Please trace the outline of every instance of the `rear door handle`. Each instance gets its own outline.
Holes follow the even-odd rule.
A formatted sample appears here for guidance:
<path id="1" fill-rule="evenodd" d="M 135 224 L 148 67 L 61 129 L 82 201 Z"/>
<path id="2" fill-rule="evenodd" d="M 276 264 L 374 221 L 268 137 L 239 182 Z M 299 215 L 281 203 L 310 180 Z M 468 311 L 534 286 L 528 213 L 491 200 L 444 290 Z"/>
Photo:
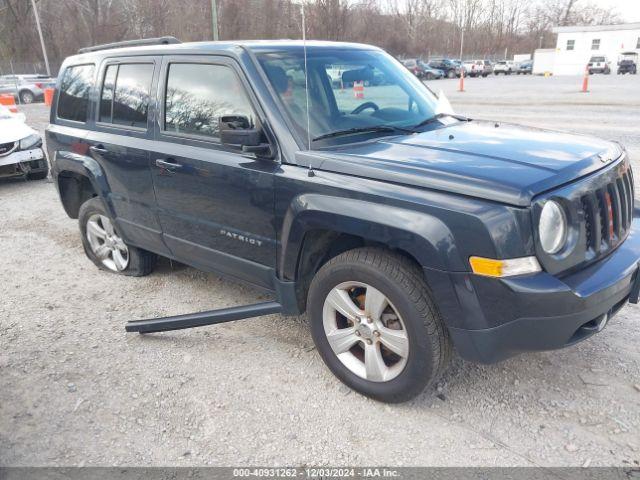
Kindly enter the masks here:
<path id="1" fill-rule="evenodd" d="M 173 159 L 166 159 L 168 160 L 160 159 L 156 159 L 155 163 L 157 167 L 159 167 L 162 169 L 167 170 L 173 172 L 182 168 L 184 166 L 182 165 L 174 162 Z"/>
<path id="2" fill-rule="evenodd" d="M 108 153 L 108 150 L 102 145 L 98 145 L 96 146 L 91 146 L 89 147 L 92 152 L 100 154 L 104 154 Z"/>

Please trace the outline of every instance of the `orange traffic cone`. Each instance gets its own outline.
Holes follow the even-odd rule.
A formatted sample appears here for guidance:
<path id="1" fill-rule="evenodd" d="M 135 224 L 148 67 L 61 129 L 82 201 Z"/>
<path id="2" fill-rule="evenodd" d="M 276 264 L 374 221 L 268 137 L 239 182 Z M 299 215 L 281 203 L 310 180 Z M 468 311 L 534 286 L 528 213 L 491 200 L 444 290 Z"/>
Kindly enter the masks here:
<path id="1" fill-rule="evenodd" d="M 9 107 L 9 110 L 13 113 L 18 113 L 18 110 L 13 95 L 9 94 L 1 94 L 0 97 L 0 105 L 3 105 Z"/>
<path id="2" fill-rule="evenodd" d="M 364 84 L 361 80 L 360 82 L 354 82 L 353 86 L 354 96 L 357 99 L 364 99 Z"/>
<path id="3" fill-rule="evenodd" d="M 583 76 L 582 92 L 584 93 L 588 93 L 588 85 L 589 73 L 588 64 L 585 68 L 584 77 Z"/>

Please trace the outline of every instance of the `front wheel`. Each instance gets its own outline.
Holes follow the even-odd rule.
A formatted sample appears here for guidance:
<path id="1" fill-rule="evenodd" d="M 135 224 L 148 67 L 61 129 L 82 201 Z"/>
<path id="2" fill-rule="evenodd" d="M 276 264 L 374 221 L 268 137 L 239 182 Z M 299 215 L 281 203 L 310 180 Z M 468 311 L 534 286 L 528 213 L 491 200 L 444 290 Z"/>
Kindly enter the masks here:
<path id="1" fill-rule="evenodd" d="M 157 262 L 157 255 L 147 251 L 126 244 L 115 227 L 102 202 L 99 197 L 93 197 L 81 205 L 79 213 L 79 222 L 83 246 L 87 256 L 98 268 L 119 274 L 130 276 L 145 276 L 152 272 Z"/>
<path id="2" fill-rule="evenodd" d="M 319 352 L 329 369 L 344 383 L 354 390 L 377 400 L 396 403 L 411 399 L 439 377 L 450 357 L 451 346 L 448 333 L 438 313 L 419 269 L 403 256 L 379 248 L 358 248 L 344 253 L 332 259 L 319 270 L 310 286 L 307 306 L 313 339 Z"/>

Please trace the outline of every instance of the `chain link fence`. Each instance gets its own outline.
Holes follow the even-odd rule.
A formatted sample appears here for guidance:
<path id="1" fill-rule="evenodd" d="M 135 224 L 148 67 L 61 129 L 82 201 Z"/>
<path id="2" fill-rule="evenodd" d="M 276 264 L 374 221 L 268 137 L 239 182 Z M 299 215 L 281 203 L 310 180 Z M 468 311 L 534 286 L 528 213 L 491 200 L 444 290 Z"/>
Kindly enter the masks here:
<path id="1" fill-rule="evenodd" d="M 0 60 L 0 75 L 9 75 L 32 74 L 39 74 L 46 75 L 47 73 L 44 62 L 25 62 L 9 60 Z M 60 62 L 50 62 L 51 77 L 56 77 L 60 66 Z"/>

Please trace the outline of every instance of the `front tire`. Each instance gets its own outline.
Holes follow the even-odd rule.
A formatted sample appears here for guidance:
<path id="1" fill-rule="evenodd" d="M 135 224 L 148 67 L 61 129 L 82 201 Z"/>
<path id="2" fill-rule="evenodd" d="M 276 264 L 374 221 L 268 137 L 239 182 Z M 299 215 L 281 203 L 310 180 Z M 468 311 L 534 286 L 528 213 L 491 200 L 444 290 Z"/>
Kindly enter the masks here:
<path id="1" fill-rule="evenodd" d="M 448 333 L 432 300 L 420 269 L 401 255 L 377 248 L 358 248 L 339 255 L 324 265 L 315 276 L 310 286 L 307 307 L 313 339 L 322 358 L 331 371 L 345 384 L 364 395 L 380 401 L 394 403 L 406 401 L 414 397 L 439 377 L 449 360 L 451 349 Z"/>
<path id="2" fill-rule="evenodd" d="M 82 241 L 86 256 L 99 268 L 114 273 L 130 276 L 145 276 L 152 272 L 157 262 L 157 255 L 153 253 L 128 245 L 121 238 L 99 197 L 93 197 L 81 205 L 79 212 L 79 223 Z"/>

